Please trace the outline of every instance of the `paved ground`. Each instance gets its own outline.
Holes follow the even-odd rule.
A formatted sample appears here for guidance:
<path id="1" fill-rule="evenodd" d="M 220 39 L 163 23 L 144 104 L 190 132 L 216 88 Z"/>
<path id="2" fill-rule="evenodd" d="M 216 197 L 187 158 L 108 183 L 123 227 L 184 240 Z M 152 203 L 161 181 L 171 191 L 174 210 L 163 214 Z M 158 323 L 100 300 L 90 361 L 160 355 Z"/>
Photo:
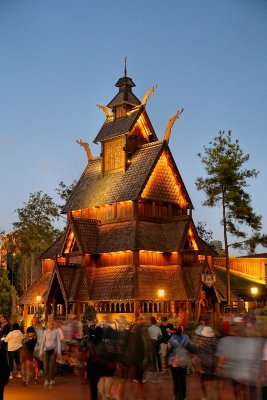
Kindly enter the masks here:
<path id="1" fill-rule="evenodd" d="M 31 384 L 26 387 L 23 387 L 20 379 L 15 378 L 6 385 L 4 400 L 29 400 L 33 399 L 37 400 L 90 400 L 88 385 L 85 378 L 71 374 L 56 377 L 56 386 L 52 389 L 43 389 L 43 378 L 38 385 Z M 144 385 L 145 400 L 173 400 L 171 375 L 160 376 L 160 378 L 157 383 L 147 382 Z M 230 386 L 224 387 L 219 394 L 216 382 L 213 382 L 214 386 L 209 385 L 209 400 L 233 400 L 232 390 Z M 187 400 L 199 400 L 202 398 L 200 389 L 198 376 L 188 376 L 188 393 Z M 126 381 L 125 392 L 123 400 L 137 400 L 137 395 L 138 383 Z"/>

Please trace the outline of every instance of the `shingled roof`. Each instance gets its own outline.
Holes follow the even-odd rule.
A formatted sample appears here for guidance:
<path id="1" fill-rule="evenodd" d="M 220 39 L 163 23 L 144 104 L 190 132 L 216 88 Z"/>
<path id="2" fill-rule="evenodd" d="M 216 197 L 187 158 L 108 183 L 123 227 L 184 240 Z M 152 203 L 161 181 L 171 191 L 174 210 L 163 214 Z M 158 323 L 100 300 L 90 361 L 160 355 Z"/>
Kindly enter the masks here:
<path id="1" fill-rule="evenodd" d="M 170 151 L 167 145 L 164 141 L 159 141 L 143 145 L 133 156 L 130 165 L 125 173 L 121 172 L 113 173 L 102 176 L 101 169 L 101 158 L 96 158 L 89 162 L 66 204 L 64 207 L 63 212 L 82 209 L 130 200 L 135 200 L 139 198 L 155 164 L 164 148 L 172 158 Z M 177 170 L 177 176 L 183 188 L 189 207 L 193 207 L 190 198 Z"/>
<path id="2" fill-rule="evenodd" d="M 182 242 L 188 230 L 188 225 L 191 220 L 190 216 L 186 216 L 178 219 L 177 221 L 168 223 L 159 223 L 153 222 L 139 221 L 137 225 L 137 239 L 136 248 L 138 249 L 154 251 L 169 252 L 177 251 L 181 248 Z"/>
<path id="3" fill-rule="evenodd" d="M 55 266 L 53 275 L 51 279 L 50 286 L 51 287 L 55 278 L 57 278 L 63 294 L 64 299 L 69 302 L 73 302 L 82 276 L 82 269 L 81 265 L 77 264 L 71 264 L 67 265 L 65 264 L 61 265 L 60 263 Z"/>
<path id="4" fill-rule="evenodd" d="M 80 252 L 95 254 L 128 250 L 143 250 L 167 252 L 179 251 L 182 247 L 185 236 L 188 232 L 188 228 L 191 220 L 191 216 L 184 216 L 173 222 L 166 223 L 142 221 L 127 221 L 100 225 L 99 221 L 84 219 L 72 219 L 69 224 L 73 229 L 76 240 L 80 247 Z"/>
<path id="5" fill-rule="evenodd" d="M 134 299 L 134 269 L 130 266 L 116 266 L 114 267 L 109 267 L 97 268 L 95 272 L 93 285 L 91 293 L 91 300 L 98 301 Z"/>
<path id="6" fill-rule="evenodd" d="M 132 91 L 132 87 L 136 87 L 133 81 L 130 77 L 125 76 L 121 78 L 120 78 L 114 86 L 119 87 L 119 91 L 112 100 L 108 103 L 107 107 L 112 108 L 124 104 L 137 105 L 141 104 L 140 100 L 136 97 Z"/>
<path id="7" fill-rule="evenodd" d="M 166 294 L 166 298 L 173 300 L 188 300 L 188 294 L 184 285 L 182 277 L 183 277 L 182 272 L 179 266 L 153 266 L 141 265 L 138 269 L 138 289 L 139 287 L 138 298 L 141 299 L 155 299 L 158 295 L 158 291 L 159 287 L 165 290 Z"/>
<path id="8" fill-rule="evenodd" d="M 57 255 L 62 253 L 62 249 L 64 244 L 66 231 L 50 246 L 50 247 L 41 254 L 39 258 L 42 259 L 56 259 Z"/>
<path id="9" fill-rule="evenodd" d="M 80 219 L 70 219 L 70 226 L 72 226 L 75 237 L 78 243 L 80 248 L 83 253 L 91 253 L 93 254 L 97 252 L 97 244 L 99 233 L 99 229 L 100 221 L 95 220 L 91 220 L 79 218 Z"/>
<path id="10" fill-rule="evenodd" d="M 123 135 L 130 131 L 142 112 L 143 112 L 143 107 L 140 107 L 129 115 L 113 120 L 106 120 L 93 142 L 95 143 L 102 142 L 102 141 Z"/>
<path id="11" fill-rule="evenodd" d="M 159 141 L 141 147 L 132 157 L 131 164 L 124 174 L 121 172 L 109 174 L 102 176 L 101 171 L 101 158 L 97 158 L 89 162 L 66 204 L 62 212 L 64 212 L 109 204 L 122 201 L 133 200 L 138 197 L 154 163 L 162 150 L 164 143 Z"/>
<path id="12" fill-rule="evenodd" d="M 46 296 L 48 287 L 49 287 L 49 283 L 51 278 L 52 272 L 47 272 L 38 277 L 37 279 L 30 287 L 19 299 L 19 304 L 32 304 L 37 303 L 36 297 L 41 295 L 42 299 Z"/>
<path id="13" fill-rule="evenodd" d="M 186 287 L 190 294 L 190 299 L 198 299 L 203 284 L 201 280 L 201 274 L 205 272 L 207 265 L 203 264 L 198 264 L 200 265 L 195 264 L 194 266 L 184 266 L 183 269 L 185 279 L 185 283 Z M 227 287 L 224 280 L 223 280 L 221 275 L 216 272 L 216 281 L 213 285 L 214 289 L 219 301 L 226 301 L 227 297 Z M 238 299 L 236 293 L 233 289 L 231 292 L 232 301 L 237 301 Z"/>

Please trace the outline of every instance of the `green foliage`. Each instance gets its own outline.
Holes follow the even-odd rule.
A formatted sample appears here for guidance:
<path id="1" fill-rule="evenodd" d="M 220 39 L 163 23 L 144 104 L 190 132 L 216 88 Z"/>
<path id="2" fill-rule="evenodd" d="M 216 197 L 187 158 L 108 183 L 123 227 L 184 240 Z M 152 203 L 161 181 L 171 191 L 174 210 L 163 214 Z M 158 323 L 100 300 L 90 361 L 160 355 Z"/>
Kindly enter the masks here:
<path id="1" fill-rule="evenodd" d="M 17 296 L 15 288 L 10 284 L 6 270 L 2 268 L 0 268 L 0 314 L 3 314 L 8 316 L 9 317 L 14 317 L 14 313 L 16 313 L 16 309 L 15 305 Z"/>
<path id="2" fill-rule="evenodd" d="M 16 210 L 18 217 L 18 221 L 13 224 L 14 230 L 17 237 L 17 244 L 21 252 L 25 254 L 36 253 L 34 254 L 39 254 L 45 250 L 59 235 L 60 231 L 53 226 L 54 222 L 59 219 L 59 207 L 55 204 L 50 196 L 41 191 L 34 193 L 30 193 L 28 202 L 24 204 L 25 206 Z"/>
<path id="3" fill-rule="evenodd" d="M 93 305 L 89 305 L 85 307 L 84 313 L 82 318 L 83 332 L 84 336 L 88 336 L 90 326 L 95 324 L 97 321 L 96 315 L 96 311 Z"/>
<path id="4" fill-rule="evenodd" d="M 253 253 L 258 244 L 267 245 L 267 236 L 260 233 L 262 227 L 261 220 L 261 216 L 256 214 L 253 210 L 251 203 L 251 197 L 245 190 L 248 185 L 247 180 L 250 178 L 257 178 L 258 172 L 254 169 L 248 169 L 244 168 L 244 164 L 248 161 L 250 156 L 242 151 L 237 140 L 233 141 L 231 131 L 226 132 L 220 131 L 218 135 L 209 143 L 209 147 L 204 146 L 204 154 L 198 154 L 205 169 L 207 176 L 206 178 L 200 177 L 196 180 L 196 188 L 205 192 L 206 198 L 202 205 L 211 207 L 222 206 L 222 225 L 224 226 L 225 248 L 229 247 L 227 240 L 227 232 L 241 240 L 232 245 L 236 248 L 246 249 L 249 253 Z M 245 226 L 250 228 L 250 233 L 240 227 Z"/>
<path id="5" fill-rule="evenodd" d="M 213 237 L 213 232 L 211 229 L 207 229 L 207 223 L 202 221 L 198 221 L 196 226 L 197 232 L 200 238 L 204 240 L 205 242 L 210 243 Z"/>
<path id="6" fill-rule="evenodd" d="M 77 182 L 75 179 L 72 184 L 69 186 L 68 186 L 62 181 L 60 182 L 58 186 L 55 190 L 56 190 L 56 192 L 61 199 L 62 200 L 63 200 L 65 204 L 66 202 L 70 196 L 73 190 L 77 183 Z M 59 206 L 61 210 L 63 207 L 63 206 Z"/>

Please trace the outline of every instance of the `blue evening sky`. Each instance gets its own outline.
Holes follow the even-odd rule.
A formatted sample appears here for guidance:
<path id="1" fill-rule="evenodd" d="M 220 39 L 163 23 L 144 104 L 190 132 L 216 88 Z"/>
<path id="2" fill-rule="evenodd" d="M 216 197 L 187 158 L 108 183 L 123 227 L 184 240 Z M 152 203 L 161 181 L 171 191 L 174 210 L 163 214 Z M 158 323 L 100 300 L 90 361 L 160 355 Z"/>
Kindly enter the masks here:
<path id="1" fill-rule="evenodd" d="M 105 119 L 103 112 L 96 107 L 96 103 L 107 104 L 118 91 L 114 86 L 118 78 L 123 76 L 124 56 L 128 56 L 127 73 L 135 83 L 134 92 L 140 100 L 149 88 L 156 84 L 158 88 L 148 101 L 147 111 L 159 139 L 163 134 L 168 120 L 180 107 L 185 109 L 180 120 L 175 122 L 170 141 L 170 147 L 195 208 L 193 215 L 195 221 L 205 221 L 214 234 L 214 239 L 222 240 L 221 210 L 206 208 L 201 205 L 205 195 L 195 189 L 195 181 L 204 171 L 197 153 L 222 130 L 232 130 L 234 139 L 239 139 L 242 150 L 252 156 L 246 166 L 261 171 L 257 179 L 250 180 L 249 190 L 255 210 L 263 216 L 264 230 L 267 234 L 267 173 L 266 169 L 267 129 L 267 1 L 261 0 L 134 0 L 94 0 L 0 0 L 0 161 L 1 165 L 0 184 L 0 230 L 10 231 L 17 218 L 16 210 L 29 200 L 29 194 L 40 190 L 51 195 L 58 202 L 55 190 L 61 180 L 69 185 L 80 176 L 87 162 L 84 150 L 76 143 L 76 139 L 92 142 Z M 100 147 L 92 144 L 93 155 L 99 155 Z"/>

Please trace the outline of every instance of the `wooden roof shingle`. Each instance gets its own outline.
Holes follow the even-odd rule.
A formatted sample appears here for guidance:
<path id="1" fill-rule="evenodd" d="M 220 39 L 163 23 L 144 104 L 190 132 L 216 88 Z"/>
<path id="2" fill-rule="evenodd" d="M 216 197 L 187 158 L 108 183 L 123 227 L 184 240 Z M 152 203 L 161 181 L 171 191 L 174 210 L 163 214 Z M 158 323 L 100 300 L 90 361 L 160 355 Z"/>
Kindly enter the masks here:
<path id="1" fill-rule="evenodd" d="M 101 142 L 105 140 L 111 139 L 125 134 L 129 132 L 143 111 L 143 110 L 142 106 L 135 111 L 130 114 L 130 115 L 115 119 L 110 121 L 108 120 L 105 121 L 93 142 L 96 143 Z"/>
<path id="2" fill-rule="evenodd" d="M 96 269 L 95 272 L 93 285 L 90 296 L 92 300 L 96 301 L 117 300 L 134 299 L 134 271 L 132 266 L 125 266 L 105 267 Z"/>
<path id="3" fill-rule="evenodd" d="M 138 269 L 138 286 L 139 290 L 138 294 L 138 298 L 145 300 L 154 299 L 158 298 L 158 289 L 164 289 L 165 291 L 166 298 L 173 300 L 188 300 L 188 295 L 186 289 L 183 283 L 182 272 L 179 266 L 153 266 L 141 265 Z"/>
<path id="4" fill-rule="evenodd" d="M 89 162 L 77 184 L 63 209 L 65 213 L 69 211 L 119 202 L 130 200 L 135 200 L 139 195 L 149 175 L 150 171 L 161 151 L 164 143 L 159 141 L 148 145 L 144 145 L 132 156 L 131 164 L 124 174 L 121 172 L 109 174 L 102 176 L 101 171 L 101 158 L 96 158 Z"/>
<path id="5" fill-rule="evenodd" d="M 41 295 L 42 299 L 46 296 L 46 295 L 50 280 L 51 280 L 52 272 L 47 272 L 38 277 L 37 279 L 29 288 L 19 299 L 19 304 L 32 304 L 37 303 L 36 297 Z"/>

